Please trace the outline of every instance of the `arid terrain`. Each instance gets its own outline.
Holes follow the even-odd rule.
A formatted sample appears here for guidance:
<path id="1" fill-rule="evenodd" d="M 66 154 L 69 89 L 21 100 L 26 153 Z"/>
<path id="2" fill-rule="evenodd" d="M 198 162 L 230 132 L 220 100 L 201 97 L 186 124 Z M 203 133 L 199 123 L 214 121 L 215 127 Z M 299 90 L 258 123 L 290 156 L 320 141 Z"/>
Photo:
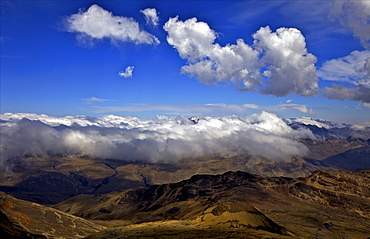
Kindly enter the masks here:
<path id="1" fill-rule="evenodd" d="M 15 198 L 0 191 L 0 238 L 77 238 L 81 238 L 104 229 L 104 226 L 74 216 L 49 207 L 44 206 Z"/>
<path id="2" fill-rule="evenodd" d="M 370 170 L 355 172 L 326 170 L 328 171 L 318 171 L 305 178 L 265 177 L 240 171 L 214 175 L 196 175 L 187 180 L 176 183 L 149 186 L 117 191 L 105 194 L 81 195 L 62 201 L 51 208 L 20 200 L 2 193 L 1 210 L 2 222 L 1 231 L 7 235 L 20 235 L 20 238 L 47 238 L 42 236 L 54 236 L 58 238 L 80 238 L 88 235 L 88 238 L 236 238 L 367 238 L 370 234 Z"/>

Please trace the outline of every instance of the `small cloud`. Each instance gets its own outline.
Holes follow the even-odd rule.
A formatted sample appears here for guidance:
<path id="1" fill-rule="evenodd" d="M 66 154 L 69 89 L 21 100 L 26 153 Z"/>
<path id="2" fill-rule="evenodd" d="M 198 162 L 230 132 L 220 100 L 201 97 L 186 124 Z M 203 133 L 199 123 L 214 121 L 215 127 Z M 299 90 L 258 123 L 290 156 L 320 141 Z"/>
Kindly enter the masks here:
<path id="1" fill-rule="evenodd" d="M 90 97 L 92 98 L 83 99 L 83 100 L 91 103 L 92 102 L 104 102 L 111 101 L 111 100 L 94 97 Z"/>
<path id="2" fill-rule="evenodd" d="M 350 53 L 349 55 L 342 57 L 330 60 L 325 62 L 322 66 L 317 72 L 317 76 L 324 80 L 332 81 L 336 81 L 347 82 L 353 84 L 357 84 L 357 82 L 368 77 L 370 68 L 370 61 L 369 63 L 370 55 L 370 50 L 358 51 L 357 50 Z"/>
<path id="3" fill-rule="evenodd" d="M 134 66 L 128 66 L 124 72 L 122 71 L 118 73 L 118 75 L 125 78 L 132 77 L 132 73 L 134 68 Z"/>
<path id="4" fill-rule="evenodd" d="M 353 99 L 355 94 L 355 92 L 353 89 L 345 87 L 345 86 L 338 84 L 333 83 L 332 86 L 333 87 L 325 87 L 322 91 L 325 97 L 329 98 L 330 99 Z"/>
<path id="5" fill-rule="evenodd" d="M 283 111 L 288 110 L 296 110 L 306 114 L 313 115 L 317 113 L 312 110 L 312 109 L 307 108 L 307 106 L 306 105 L 294 104 L 278 104 L 280 105 L 266 106 L 265 105 L 264 110 L 275 112 Z"/>
<path id="6" fill-rule="evenodd" d="M 363 104 L 360 103 L 356 105 L 356 108 L 357 110 L 361 110 L 363 105 Z"/>
<path id="7" fill-rule="evenodd" d="M 148 8 L 143 10 L 139 11 L 142 13 L 143 13 L 147 24 L 153 25 L 154 26 L 158 26 L 159 19 L 158 14 L 155 8 Z"/>
<path id="8" fill-rule="evenodd" d="M 285 102 L 287 103 L 291 103 L 293 100 L 294 99 L 289 99 Z"/>
<path id="9" fill-rule="evenodd" d="M 363 103 L 363 107 L 364 106 L 370 109 L 370 103 Z"/>
<path id="10" fill-rule="evenodd" d="M 160 44 L 159 40 L 153 35 L 145 31 L 140 30 L 138 22 L 131 18 L 120 16 L 115 16 L 110 12 L 95 4 L 85 11 L 81 10 L 77 13 L 66 18 L 66 28 L 68 32 L 77 32 L 77 38 L 82 44 L 93 45 L 93 40 L 110 39 L 112 44 L 116 44 L 119 42 L 132 42 L 136 44 Z"/>
<path id="11" fill-rule="evenodd" d="M 348 99 L 357 101 L 361 101 L 365 103 L 370 103 L 370 88 L 367 87 L 361 84 L 354 88 L 348 88 L 342 85 L 332 83 L 332 87 L 325 87 L 322 91 L 323 95 L 328 98 L 331 99 L 342 99 L 340 100 Z"/>

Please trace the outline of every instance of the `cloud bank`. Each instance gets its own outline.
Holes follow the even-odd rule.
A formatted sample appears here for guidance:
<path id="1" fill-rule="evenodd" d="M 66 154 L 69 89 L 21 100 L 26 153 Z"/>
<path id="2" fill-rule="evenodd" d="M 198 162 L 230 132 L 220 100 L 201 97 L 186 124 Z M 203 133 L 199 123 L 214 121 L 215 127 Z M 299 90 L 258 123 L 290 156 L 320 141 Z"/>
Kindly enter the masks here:
<path id="1" fill-rule="evenodd" d="M 288 94 L 296 94 L 306 96 L 316 95 L 318 89 L 318 79 L 315 74 L 316 70 L 314 66 L 316 60 L 315 56 L 307 52 L 305 39 L 299 30 L 292 28 L 280 28 L 273 32 L 268 26 L 260 28 L 253 36 L 254 42 L 251 47 L 241 39 L 237 39 L 236 44 L 229 44 L 222 46 L 215 42 L 217 37 L 217 33 L 209 27 L 207 23 L 199 22 L 195 17 L 182 22 L 176 17 L 168 20 L 164 26 L 164 30 L 168 32 L 167 42 L 175 48 L 179 52 L 180 57 L 187 60 L 187 65 L 182 67 L 182 72 L 191 76 L 195 76 L 200 82 L 208 84 L 216 84 L 221 82 L 232 83 L 240 87 L 239 90 L 244 91 L 258 91 L 263 94 L 270 94 L 278 96 L 284 96 Z"/>
<path id="2" fill-rule="evenodd" d="M 159 40 L 153 35 L 145 31 L 140 30 L 138 22 L 131 18 L 120 16 L 116 16 L 95 4 L 85 11 L 81 10 L 77 13 L 66 18 L 66 27 L 68 32 L 76 32 L 79 42 L 90 45 L 93 44 L 93 39 L 110 39 L 113 44 L 116 44 L 120 42 L 132 42 L 136 44 L 159 44 Z"/>
<path id="3" fill-rule="evenodd" d="M 309 152 L 306 146 L 296 140 L 302 137 L 314 137 L 311 131 L 304 129 L 294 130 L 286 124 L 284 120 L 271 113 L 263 112 L 243 118 L 235 116 L 221 117 L 201 117 L 197 123 L 181 115 L 177 117 L 168 117 L 162 116 L 152 120 L 143 120 L 133 117 L 122 117 L 110 115 L 97 118 L 83 116 L 58 118 L 45 115 L 27 114 L 1 114 L 1 161 L 2 165 L 9 158 L 29 156 L 76 155 L 85 155 L 93 157 L 132 161 L 156 162 L 161 161 L 176 161 L 183 158 L 207 156 L 211 155 L 230 156 L 246 153 L 258 155 L 275 160 L 287 160 L 294 156 L 302 156 Z"/>

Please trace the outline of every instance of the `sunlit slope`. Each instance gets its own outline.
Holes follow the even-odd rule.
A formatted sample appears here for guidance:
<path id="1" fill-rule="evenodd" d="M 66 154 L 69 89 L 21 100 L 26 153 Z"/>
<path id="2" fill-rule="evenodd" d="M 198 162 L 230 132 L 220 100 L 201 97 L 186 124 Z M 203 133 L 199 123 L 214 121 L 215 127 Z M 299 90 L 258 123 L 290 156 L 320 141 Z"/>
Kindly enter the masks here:
<path id="1" fill-rule="evenodd" d="M 0 238 L 82 238 L 88 235 L 102 230 L 104 227 L 89 221 L 62 212 L 55 209 L 15 198 L 0 191 Z"/>
<path id="2" fill-rule="evenodd" d="M 277 233 L 276 228 L 280 228 L 281 235 L 288 232 L 298 236 L 305 237 L 312 235 L 334 236 L 361 237 L 369 235 L 370 201 L 369 177 L 370 170 L 355 173 L 343 171 L 331 171 L 317 172 L 306 178 L 295 179 L 278 177 L 273 178 L 260 176 L 241 172 L 230 172 L 220 175 L 198 175 L 178 183 L 138 188 L 99 195 L 81 195 L 59 203 L 55 207 L 63 211 L 86 218 L 100 220 L 128 220 L 134 223 L 169 220 L 185 220 L 204 225 L 249 228 L 263 228 L 268 231 Z M 259 213 L 264 214 L 263 218 Z"/>

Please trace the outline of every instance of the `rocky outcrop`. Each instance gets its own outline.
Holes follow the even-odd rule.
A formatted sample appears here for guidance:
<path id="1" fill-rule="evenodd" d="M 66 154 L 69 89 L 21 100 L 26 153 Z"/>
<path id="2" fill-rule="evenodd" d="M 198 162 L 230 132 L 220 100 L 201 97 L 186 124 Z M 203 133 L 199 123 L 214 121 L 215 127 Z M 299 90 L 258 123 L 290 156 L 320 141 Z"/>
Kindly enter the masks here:
<path id="1" fill-rule="evenodd" d="M 298 182 L 289 187 L 289 193 L 297 197 L 333 207 L 339 208 L 358 213 L 365 217 L 370 218 L 370 169 L 359 172 L 337 171 L 319 171 L 314 173 L 302 182 Z"/>

